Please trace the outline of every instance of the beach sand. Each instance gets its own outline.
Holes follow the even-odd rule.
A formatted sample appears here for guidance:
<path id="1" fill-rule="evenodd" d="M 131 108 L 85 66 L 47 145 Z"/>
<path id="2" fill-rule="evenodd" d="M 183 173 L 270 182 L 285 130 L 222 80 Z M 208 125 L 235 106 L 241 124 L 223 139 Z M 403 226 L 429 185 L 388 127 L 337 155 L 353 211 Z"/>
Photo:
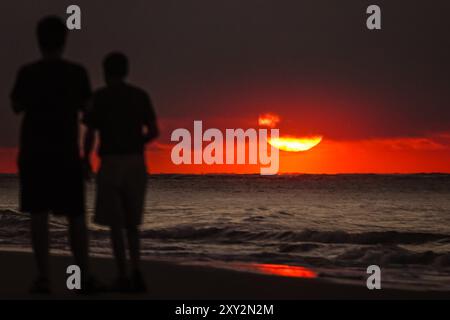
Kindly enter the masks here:
<path id="1" fill-rule="evenodd" d="M 182 265 L 157 261 L 144 261 L 143 268 L 149 289 L 147 294 L 129 294 L 105 293 L 85 296 L 75 294 L 66 288 L 66 267 L 71 264 L 71 258 L 67 256 L 52 256 L 52 277 L 53 291 L 52 295 L 28 295 L 28 289 L 35 274 L 34 263 L 31 253 L 23 252 L 0 251 L 0 299 L 152 299 L 178 299 L 182 300 L 193 299 L 297 299 L 413 299 L 450 298 L 450 292 L 414 291 L 388 289 L 374 290 L 368 290 L 363 283 L 359 286 L 333 283 L 319 279 L 304 279 L 265 275 L 248 272 L 241 272 L 210 267 Z M 115 267 L 113 259 L 108 258 L 92 258 L 92 268 L 95 275 L 103 282 L 108 283 L 113 279 Z"/>
<path id="2" fill-rule="evenodd" d="M 319 279 L 303 279 L 259 274 L 248 272 L 241 272 L 210 267 L 183 265 L 172 263 L 156 261 L 143 261 L 143 270 L 150 290 L 145 294 L 126 294 L 106 293 L 91 295 L 78 295 L 66 289 L 66 268 L 73 262 L 69 256 L 53 256 L 51 261 L 52 273 L 53 294 L 46 296 L 28 294 L 29 286 L 35 275 L 34 261 L 31 253 L 23 252 L 0 251 L 0 299 L 152 299 L 178 299 L 182 300 L 197 299 L 284 299 L 292 300 L 307 299 L 450 299 L 450 292 L 415 291 L 390 289 L 368 290 L 363 282 L 360 286 L 333 283 Z M 92 258 L 92 270 L 101 282 L 109 283 L 115 276 L 115 268 L 114 261 L 109 258 Z"/>

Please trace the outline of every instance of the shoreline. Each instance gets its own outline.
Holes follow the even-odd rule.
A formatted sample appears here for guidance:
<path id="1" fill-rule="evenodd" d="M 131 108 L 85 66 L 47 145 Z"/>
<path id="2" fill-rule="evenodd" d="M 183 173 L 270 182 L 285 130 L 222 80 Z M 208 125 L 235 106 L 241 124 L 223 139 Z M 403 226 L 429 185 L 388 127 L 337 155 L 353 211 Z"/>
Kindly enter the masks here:
<path id="1" fill-rule="evenodd" d="M 368 290 L 365 286 L 365 282 L 360 286 L 345 284 L 339 284 L 318 278 L 311 279 L 286 277 L 218 268 L 210 266 L 188 265 L 167 262 L 146 260 L 142 261 L 142 270 L 148 286 L 148 293 L 142 294 L 131 294 L 105 293 L 90 295 L 77 295 L 66 288 L 66 268 L 71 264 L 71 256 L 51 255 L 51 262 L 53 294 L 46 296 L 29 294 L 28 290 L 35 274 L 34 261 L 31 253 L 0 250 L 0 264 L 2 268 L 0 275 L 0 299 L 123 299 L 168 300 L 216 300 L 220 299 L 233 300 L 298 300 L 321 299 L 361 299 L 365 300 L 394 299 L 450 299 L 450 291 L 425 291 L 394 289 Z M 100 281 L 108 284 L 114 279 L 115 273 L 114 261 L 110 258 L 95 257 L 91 259 L 91 268 L 93 273 Z"/>

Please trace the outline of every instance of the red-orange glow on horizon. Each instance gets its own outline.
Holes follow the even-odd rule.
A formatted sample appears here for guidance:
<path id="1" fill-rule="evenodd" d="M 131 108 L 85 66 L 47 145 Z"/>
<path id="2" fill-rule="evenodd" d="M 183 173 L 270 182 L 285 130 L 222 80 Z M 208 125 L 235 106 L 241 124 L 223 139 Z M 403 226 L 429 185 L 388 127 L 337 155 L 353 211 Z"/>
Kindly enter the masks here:
<path id="1" fill-rule="evenodd" d="M 268 142 L 273 146 L 283 151 L 294 152 L 306 151 L 318 145 L 322 140 L 323 136 L 313 136 L 311 137 L 288 137 L 270 138 Z"/>
<path id="2" fill-rule="evenodd" d="M 317 273 L 310 269 L 305 267 L 276 264 L 249 264 L 250 269 L 254 268 L 253 269 L 264 274 L 282 276 L 286 277 L 305 278 L 317 278 Z"/>
<path id="3" fill-rule="evenodd" d="M 346 141 L 336 140 L 330 138 L 324 139 L 315 147 L 306 152 L 279 152 L 279 173 L 299 173 L 322 174 L 353 173 L 428 173 L 433 172 L 450 173 L 450 133 L 442 133 L 428 136 L 414 137 L 402 137 L 382 138 Z M 252 165 L 248 164 L 242 165 L 235 164 L 231 165 L 174 165 L 171 160 L 171 149 L 174 144 L 166 143 L 162 139 L 156 143 L 151 144 L 146 151 L 146 156 L 149 173 L 188 174 L 228 173 L 231 174 L 259 174 L 261 165 Z M 17 148 L 0 148 L 0 173 L 17 173 Z M 94 168 L 98 167 L 99 160 L 94 156 Z"/>
<path id="4" fill-rule="evenodd" d="M 259 126 L 273 128 L 275 128 L 280 121 L 280 117 L 278 115 L 271 113 L 267 113 L 259 116 L 258 121 Z"/>

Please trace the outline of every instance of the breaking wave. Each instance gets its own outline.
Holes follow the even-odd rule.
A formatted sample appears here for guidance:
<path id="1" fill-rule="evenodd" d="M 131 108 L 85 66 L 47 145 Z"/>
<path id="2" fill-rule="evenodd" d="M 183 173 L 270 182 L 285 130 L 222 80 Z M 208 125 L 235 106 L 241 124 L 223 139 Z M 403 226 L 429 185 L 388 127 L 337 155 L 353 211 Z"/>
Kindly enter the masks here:
<path id="1" fill-rule="evenodd" d="M 320 231 L 308 229 L 296 232 L 292 231 L 252 231 L 243 229 L 239 229 L 239 226 L 221 226 L 207 227 L 187 225 L 175 226 L 176 227 L 142 230 L 142 237 L 145 239 L 159 239 L 193 241 L 201 241 L 235 243 L 244 243 L 250 241 L 277 241 L 285 243 L 295 243 L 299 242 L 333 244 L 388 245 L 423 244 L 429 242 L 450 243 L 450 235 L 433 233 L 417 232 L 383 231 L 379 231 L 355 233 L 351 233 L 343 231 Z M 12 210 L 4 210 L 0 212 L 0 234 L 3 238 L 8 235 L 13 237 L 23 235 L 29 228 L 29 216 Z M 51 226 L 52 230 L 57 231 L 65 227 L 64 222 L 58 222 L 51 220 Z M 108 237 L 107 232 L 99 230 L 94 231 L 97 237 L 103 234 Z"/>

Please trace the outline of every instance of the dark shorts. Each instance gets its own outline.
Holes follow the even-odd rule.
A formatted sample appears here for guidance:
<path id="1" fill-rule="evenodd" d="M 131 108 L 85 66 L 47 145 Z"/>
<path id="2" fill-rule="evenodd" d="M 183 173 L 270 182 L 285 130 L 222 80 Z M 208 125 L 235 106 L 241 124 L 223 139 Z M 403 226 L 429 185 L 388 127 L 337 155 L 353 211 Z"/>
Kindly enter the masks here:
<path id="1" fill-rule="evenodd" d="M 147 176 L 145 161 L 143 155 L 109 155 L 102 157 L 100 169 L 97 178 L 97 187 L 96 210 L 94 222 L 98 224 L 107 226 L 116 225 L 124 227 L 130 227 L 140 225 L 142 221 L 146 190 Z"/>
<path id="2" fill-rule="evenodd" d="M 20 207 L 22 212 L 38 213 L 49 212 L 59 215 L 72 216 L 83 215 L 85 211 L 84 186 L 82 166 L 80 159 L 76 157 L 69 159 L 63 160 L 53 157 L 36 157 L 28 157 L 27 161 L 22 160 L 20 156 L 18 161 L 20 182 Z"/>

